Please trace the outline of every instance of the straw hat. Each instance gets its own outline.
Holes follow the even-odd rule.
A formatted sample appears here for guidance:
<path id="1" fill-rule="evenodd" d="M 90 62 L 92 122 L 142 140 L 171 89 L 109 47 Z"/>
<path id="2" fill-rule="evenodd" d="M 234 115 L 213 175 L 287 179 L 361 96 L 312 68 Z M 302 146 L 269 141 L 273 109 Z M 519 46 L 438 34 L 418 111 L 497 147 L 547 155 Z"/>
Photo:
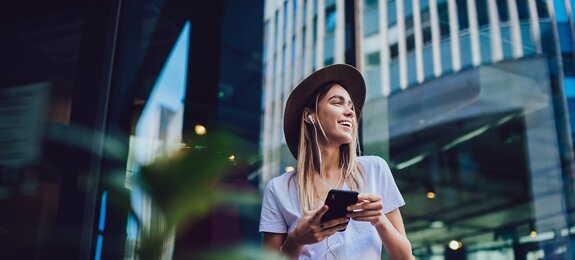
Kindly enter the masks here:
<path id="1" fill-rule="evenodd" d="M 293 156 L 297 159 L 299 138 L 300 134 L 300 121 L 305 107 L 308 102 L 311 95 L 319 88 L 328 84 L 337 83 L 341 85 L 349 94 L 354 104 L 357 117 L 359 119 L 365 101 L 366 93 L 366 89 L 365 82 L 360 72 L 352 66 L 345 64 L 334 64 L 316 71 L 303 80 L 291 93 L 287 101 L 284 116 L 284 135 L 289 149 Z"/>

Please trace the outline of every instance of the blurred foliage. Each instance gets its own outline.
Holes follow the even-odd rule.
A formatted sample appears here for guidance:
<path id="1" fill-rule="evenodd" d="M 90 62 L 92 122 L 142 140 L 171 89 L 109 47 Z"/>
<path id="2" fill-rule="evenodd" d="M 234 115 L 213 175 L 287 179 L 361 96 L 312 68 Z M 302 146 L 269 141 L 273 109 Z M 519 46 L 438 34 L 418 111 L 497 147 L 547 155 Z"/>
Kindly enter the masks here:
<path id="1" fill-rule="evenodd" d="M 261 203 L 261 196 L 256 189 L 246 189 L 232 185 L 234 176 L 244 179 L 252 172 L 257 170 L 260 165 L 260 159 L 256 156 L 250 156 L 245 144 L 240 139 L 229 133 L 212 133 L 209 139 L 203 139 L 204 143 L 192 144 L 182 149 L 173 156 L 159 160 L 152 164 L 142 168 L 140 174 L 135 175 L 134 183 L 140 187 L 151 199 L 161 214 L 161 220 L 142 233 L 139 255 L 142 259 L 156 259 L 160 258 L 166 242 L 173 236 L 172 232 L 183 226 L 191 227 L 213 210 L 217 206 L 234 204 L 239 205 L 256 205 Z M 202 252 L 202 258 L 211 259 L 267 259 L 266 254 L 261 249 L 241 248 L 225 251 L 218 250 L 217 253 Z"/>

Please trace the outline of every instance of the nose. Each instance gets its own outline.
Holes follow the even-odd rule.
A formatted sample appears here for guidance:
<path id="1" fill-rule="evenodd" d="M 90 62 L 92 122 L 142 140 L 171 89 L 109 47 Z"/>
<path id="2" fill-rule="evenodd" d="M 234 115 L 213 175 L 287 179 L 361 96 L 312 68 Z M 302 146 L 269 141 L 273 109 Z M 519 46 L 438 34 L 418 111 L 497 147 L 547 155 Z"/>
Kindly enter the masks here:
<path id="1" fill-rule="evenodd" d="M 355 117 L 355 113 L 354 110 L 349 107 L 347 107 L 346 112 L 345 110 L 344 115 L 351 118 Z"/>

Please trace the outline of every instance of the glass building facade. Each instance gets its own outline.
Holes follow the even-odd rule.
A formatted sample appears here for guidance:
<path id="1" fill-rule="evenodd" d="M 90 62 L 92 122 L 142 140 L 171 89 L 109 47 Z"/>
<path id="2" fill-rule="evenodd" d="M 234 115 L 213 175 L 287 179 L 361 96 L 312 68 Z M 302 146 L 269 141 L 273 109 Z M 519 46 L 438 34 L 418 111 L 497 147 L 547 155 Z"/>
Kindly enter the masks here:
<path id="1" fill-rule="evenodd" d="M 199 257 L 228 259 L 230 255 L 241 258 L 263 258 L 257 226 L 259 205 L 258 180 L 262 71 L 263 1 L 213 1 L 159 0 L 47 1 L 27 0 L 4 6 L 0 12 L 0 162 L 0 259 L 195 259 Z"/>
<path id="2" fill-rule="evenodd" d="M 318 68 L 334 63 L 349 63 L 359 68 L 367 82 L 367 100 L 362 118 L 361 139 L 364 154 L 380 156 L 387 160 L 407 204 L 401 209 L 407 233 L 417 259 L 575 259 L 575 171 L 573 159 L 573 135 L 575 111 L 575 70 L 573 1 L 567 0 L 334 0 L 267 0 L 265 4 L 264 21 L 263 120 L 261 134 L 263 165 L 260 185 L 296 165 L 288 150 L 282 132 L 283 107 L 291 89 L 300 81 Z"/>

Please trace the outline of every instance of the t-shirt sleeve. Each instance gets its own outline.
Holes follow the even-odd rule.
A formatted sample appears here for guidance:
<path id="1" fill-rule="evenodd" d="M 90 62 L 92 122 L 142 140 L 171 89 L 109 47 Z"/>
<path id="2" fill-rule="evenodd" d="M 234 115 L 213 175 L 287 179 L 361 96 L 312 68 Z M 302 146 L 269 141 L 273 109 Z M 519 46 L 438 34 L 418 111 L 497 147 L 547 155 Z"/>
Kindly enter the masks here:
<path id="1" fill-rule="evenodd" d="M 384 159 L 378 157 L 380 164 L 380 168 L 383 174 L 382 179 L 382 187 L 381 194 L 384 207 L 383 211 L 385 215 L 395 209 L 405 205 L 405 202 L 396 184 L 390 169 L 388 165 Z"/>
<path id="2" fill-rule="evenodd" d="M 287 233 L 287 225 L 285 220 L 281 212 L 277 197 L 275 188 L 273 182 L 275 181 L 272 179 L 266 186 L 263 197 L 261 215 L 260 219 L 259 232 L 283 233 Z"/>

